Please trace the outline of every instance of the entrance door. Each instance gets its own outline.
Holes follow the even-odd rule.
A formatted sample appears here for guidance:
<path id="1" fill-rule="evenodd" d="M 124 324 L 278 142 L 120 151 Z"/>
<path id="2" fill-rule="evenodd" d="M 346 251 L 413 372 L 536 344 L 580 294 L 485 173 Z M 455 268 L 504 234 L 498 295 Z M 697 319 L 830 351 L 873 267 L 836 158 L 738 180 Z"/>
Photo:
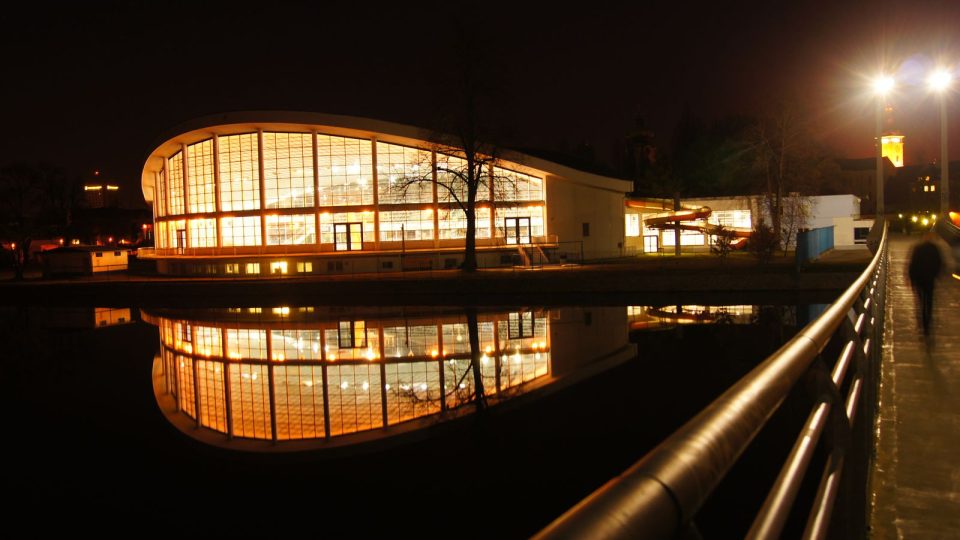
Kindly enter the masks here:
<path id="1" fill-rule="evenodd" d="M 334 223 L 335 243 L 335 249 L 339 251 L 357 251 L 362 250 L 363 234 L 362 227 L 362 223 Z"/>
<path id="2" fill-rule="evenodd" d="M 183 254 L 186 246 L 186 229 L 178 229 L 176 232 L 176 239 L 177 243 L 176 247 L 178 254 Z"/>
<path id="3" fill-rule="evenodd" d="M 643 236 L 644 240 L 644 253 L 654 253 L 659 251 L 658 240 L 658 236 L 652 235 Z"/>
<path id="4" fill-rule="evenodd" d="M 505 220 L 505 229 L 506 243 L 510 245 L 521 244 L 531 244 L 531 232 L 530 217 L 507 217 Z"/>

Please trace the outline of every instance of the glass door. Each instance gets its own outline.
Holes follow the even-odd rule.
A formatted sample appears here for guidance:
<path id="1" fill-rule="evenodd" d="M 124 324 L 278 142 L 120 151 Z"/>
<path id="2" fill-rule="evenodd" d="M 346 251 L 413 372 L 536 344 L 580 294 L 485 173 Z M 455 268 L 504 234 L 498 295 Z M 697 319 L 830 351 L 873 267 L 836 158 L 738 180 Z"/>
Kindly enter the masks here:
<path id="1" fill-rule="evenodd" d="M 530 217 L 507 217 L 505 220 L 505 236 L 507 245 L 526 244 L 531 244 L 531 232 Z"/>
<path id="2" fill-rule="evenodd" d="M 335 250 L 340 251 L 357 251 L 362 250 L 363 234 L 362 223 L 334 223 Z"/>
<path id="3" fill-rule="evenodd" d="M 178 229 L 176 232 L 176 239 L 177 243 L 176 247 L 178 254 L 183 254 L 186 247 L 186 229 Z"/>

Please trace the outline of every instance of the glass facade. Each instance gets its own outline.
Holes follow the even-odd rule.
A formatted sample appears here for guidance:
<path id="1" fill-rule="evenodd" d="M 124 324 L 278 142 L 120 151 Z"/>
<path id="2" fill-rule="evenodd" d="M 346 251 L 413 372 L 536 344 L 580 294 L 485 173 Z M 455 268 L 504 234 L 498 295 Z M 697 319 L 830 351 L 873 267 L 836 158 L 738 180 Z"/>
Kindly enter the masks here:
<path id="1" fill-rule="evenodd" d="M 169 215 L 180 215 L 184 214 L 183 163 L 183 156 L 182 152 L 177 152 L 167 161 L 168 165 L 167 169 L 169 178 L 168 211 Z"/>
<path id="2" fill-rule="evenodd" d="M 256 210 L 260 208 L 260 181 L 258 139 L 258 135 L 254 133 L 219 137 L 219 161 L 220 175 L 219 182 L 222 211 Z"/>
<path id="3" fill-rule="evenodd" d="M 187 151 L 187 177 L 189 208 L 189 213 L 207 213 L 216 211 L 213 150 L 213 143 L 212 139 L 188 146 Z"/>
<path id="4" fill-rule="evenodd" d="M 257 246 L 261 245 L 261 221 L 259 216 L 248 216 L 244 217 L 227 217 L 221 218 L 223 246 L 227 247 L 234 246 Z"/>
<path id="5" fill-rule="evenodd" d="M 190 247 L 217 247 L 216 219 L 194 219 L 189 221 L 189 237 Z"/>
<path id="6" fill-rule="evenodd" d="M 425 210 L 397 211 L 391 212 L 381 211 L 379 215 L 380 221 L 380 238 L 381 242 L 408 240 L 432 240 L 434 236 L 434 213 L 432 209 Z"/>
<path id="7" fill-rule="evenodd" d="M 373 205 L 373 182 L 372 151 L 371 142 L 363 140 L 323 135 L 317 135 L 318 175 L 318 196 L 320 206 L 334 206 Z"/>
<path id="8" fill-rule="evenodd" d="M 372 140 L 306 132 L 279 132 L 269 131 L 218 136 L 195 143 L 170 155 L 155 178 L 156 245 L 159 250 L 179 250 L 177 254 L 189 255 L 188 248 L 232 248 L 231 254 L 257 253 L 235 248 L 263 248 L 273 246 L 311 246 L 302 252 L 359 251 L 378 248 L 397 249 L 400 242 L 460 241 L 466 237 L 466 216 L 456 201 L 466 201 L 465 159 L 424 149 Z M 523 236 L 519 243 L 541 242 L 546 235 L 544 220 L 544 179 L 510 169 L 485 165 L 478 170 L 481 178 L 476 211 L 476 238 L 495 246 L 494 238 L 507 239 Z"/>
<path id="9" fill-rule="evenodd" d="M 402 146 L 378 142 L 377 147 L 378 204 L 425 203 L 433 203 L 432 165 L 430 152 Z"/>
<path id="10" fill-rule="evenodd" d="M 225 322 L 156 318 L 161 346 L 159 369 L 164 373 L 163 392 L 173 397 L 179 412 L 193 419 L 202 427 L 234 437 L 267 440 L 323 439 L 382 428 L 440 413 L 475 401 L 478 389 L 471 364 L 470 327 L 463 315 L 445 314 L 379 319 L 340 318 L 336 309 L 318 317 L 311 310 L 284 308 L 245 310 L 230 310 Z M 492 396 L 550 374 L 549 311 L 479 313 L 477 328 L 480 342 L 479 361 L 485 396 Z"/>
<path id="11" fill-rule="evenodd" d="M 264 170 L 265 208 L 298 208 L 314 206 L 313 138 L 312 134 L 294 133 L 277 133 L 265 132 L 263 136 L 263 164 Z"/>
<path id="12" fill-rule="evenodd" d="M 167 184 L 166 177 L 166 169 L 164 168 L 157 173 L 157 186 L 155 189 L 154 213 L 156 217 L 161 217 L 166 215 Z"/>
<path id="13" fill-rule="evenodd" d="M 316 242 L 315 216 L 311 214 L 302 214 L 298 215 L 266 215 L 267 239 L 267 245 L 297 245 L 312 244 Z"/>

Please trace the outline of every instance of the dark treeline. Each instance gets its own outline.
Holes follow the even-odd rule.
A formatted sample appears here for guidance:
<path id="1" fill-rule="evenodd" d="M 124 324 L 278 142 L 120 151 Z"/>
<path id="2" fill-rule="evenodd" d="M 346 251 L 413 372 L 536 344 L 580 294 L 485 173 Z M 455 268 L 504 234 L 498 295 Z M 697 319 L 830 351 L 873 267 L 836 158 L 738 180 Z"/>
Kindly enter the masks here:
<path id="1" fill-rule="evenodd" d="M 654 197 L 672 197 L 678 193 L 683 197 L 736 196 L 772 193 L 799 193 L 803 195 L 825 195 L 851 192 L 841 173 L 836 153 L 818 140 L 801 106 L 794 104 L 781 104 L 759 115 L 733 115 L 710 121 L 701 120 L 687 109 L 678 121 L 672 139 L 666 142 L 656 140 L 654 133 L 644 128 L 642 119 L 638 119 L 636 129 L 627 138 L 620 171 L 622 176 L 634 180 L 634 195 Z"/>

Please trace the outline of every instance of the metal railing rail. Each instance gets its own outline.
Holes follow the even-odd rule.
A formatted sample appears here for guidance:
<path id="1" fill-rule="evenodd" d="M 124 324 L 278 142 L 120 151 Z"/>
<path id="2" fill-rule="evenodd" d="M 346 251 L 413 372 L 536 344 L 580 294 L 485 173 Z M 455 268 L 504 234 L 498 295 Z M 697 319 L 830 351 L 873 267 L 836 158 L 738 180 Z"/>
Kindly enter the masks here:
<path id="1" fill-rule="evenodd" d="M 814 406 L 751 528 L 747 538 L 779 538 L 822 434 L 828 425 L 849 435 L 857 419 L 862 440 L 870 437 L 878 380 L 877 372 L 883 331 L 886 273 L 887 229 L 885 225 L 877 252 L 864 272 L 825 312 L 692 419 L 617 478 L 612 479 L 534 536 L 538 539 L 569 538 L 671 538 L 686 530 L 703 504 L 803 376 L 818 365 L 828 344 L 842 351 L 815 399 Z M 853 436 L 834 436 L 820 484 L 807 523 L 804 538 L 825 538 L 845 462 Z"/>

